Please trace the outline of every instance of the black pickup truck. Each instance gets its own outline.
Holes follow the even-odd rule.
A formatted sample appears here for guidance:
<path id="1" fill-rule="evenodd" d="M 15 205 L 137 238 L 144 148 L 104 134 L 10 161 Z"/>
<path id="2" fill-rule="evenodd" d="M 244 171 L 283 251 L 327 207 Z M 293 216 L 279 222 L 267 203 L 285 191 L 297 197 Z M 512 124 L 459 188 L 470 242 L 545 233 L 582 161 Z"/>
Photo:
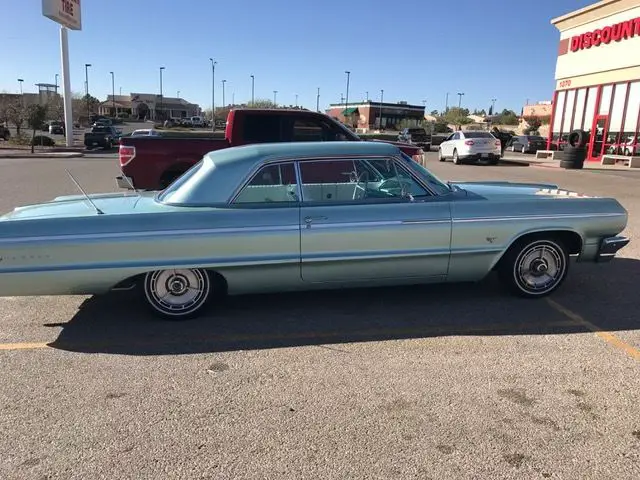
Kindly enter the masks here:
<path id="1" fill-rule="evenodd" d="M 95 126 L 91 128 L 90 132 L 85 133 L 84 138 L 84 144 L 86 148 L 101 147 L 105 149 L 110 149 L 119 144 L 119 141 L 121 134 L 115 127 L 103 125 L 101 126 Z"/>
<path id="2" fill-rule="evenodd" d="M 398 141 L 407 143 L 421 147 L 424 151 L 429 151 L 432 143 L 431 139 L 431 135 L 427 133 L 425 129 L 421 127 L 416 127 L 412 128 L 404 128 L 398 135 Z"/>

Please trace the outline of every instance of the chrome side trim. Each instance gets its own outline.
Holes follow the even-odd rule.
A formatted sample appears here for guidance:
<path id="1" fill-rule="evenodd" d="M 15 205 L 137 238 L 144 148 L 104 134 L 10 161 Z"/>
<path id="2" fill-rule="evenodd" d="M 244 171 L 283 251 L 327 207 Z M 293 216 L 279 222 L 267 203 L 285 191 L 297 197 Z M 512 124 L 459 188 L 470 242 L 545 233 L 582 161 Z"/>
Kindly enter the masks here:
<path id="1" fill-rule="evenodd" d="M 402 221 L 404 220 L 382 221 L 358 222 L 349 222 L 317 223 L 311 223 L 311 229 L 316 229 L 320 228 L 324 229 L 337 228 L 361 228 L 374 227 L 397 226 L 418 224 L 416 225 L 425 224 L 450 224 L 450 220 L 446 219 L 438 220 L 410 220 Z"/>
<path id="2" fill-rule="evenodd" d="M 196 229 L 172 230 L 157 230 L 126 232 L 102 233 L 60 235 L 50 235 L 23 237 L 0 238 L 0 244 L 5 244 L 31 242 L 47 242 L 64 241 L 87 240 L 122 238 L 132 238 L 164 236 L 203 235 L 221 234 L 278 232 L 291 231 L 299 231 L 299 224 L 293 225 L 255 227 Z"/>
<path id="3" fill-rule="evenodd" d="M 489 222 L 498 221 L 506 221 L 537 220 L 550 220 L 570 218 L 582 218 L 605 217 L 613 217 L 626 216 L 622 213 L 597 213 L 593 214 L 569 214 L 547 215 L 527 215 L 519 216 L 497 217 L 485 217 L 463 218 L 453 218 L 451 222 L 455 223 Z"/>

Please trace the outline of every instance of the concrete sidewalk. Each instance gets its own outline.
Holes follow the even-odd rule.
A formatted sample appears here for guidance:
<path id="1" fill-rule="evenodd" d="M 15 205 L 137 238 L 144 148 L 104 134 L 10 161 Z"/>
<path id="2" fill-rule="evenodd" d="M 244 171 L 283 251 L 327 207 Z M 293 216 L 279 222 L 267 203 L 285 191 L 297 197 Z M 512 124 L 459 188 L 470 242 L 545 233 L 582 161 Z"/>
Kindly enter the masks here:
<path id="1" fill-rule="evenodd" d="M 505 163 L 526 164 L 532 167 L 552 168 L 561 169 L 559 160 L 543 159 L 538 159 L 533 155 L 521 156 L 507 155 L 499 160 Z M 601 170 L 610 171 L 614 170 L 627 171 L 632 171 L 637 169 L 631 169 L 627 166 L 623 165 L 603 165 L 598 162 L 589 162 L 585 161 L 583 169 L 586 170 Z"/>

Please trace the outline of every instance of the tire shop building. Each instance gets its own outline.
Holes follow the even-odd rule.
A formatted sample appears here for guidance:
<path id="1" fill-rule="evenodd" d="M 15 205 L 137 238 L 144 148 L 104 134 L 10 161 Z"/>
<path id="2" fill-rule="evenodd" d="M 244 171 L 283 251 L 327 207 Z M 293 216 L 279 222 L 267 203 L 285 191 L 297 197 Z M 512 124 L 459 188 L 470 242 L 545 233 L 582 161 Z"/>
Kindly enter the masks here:
<path id="1" fill-rule="evenodd" d="M 547 149 L 565 149 L 569 135 L 574 130 L 579 129 L 589 132 L 586 161 L 601 161 L 602 155 L 613 154 L 629 156 L 640 155 L 639 129 L 640 121 L 640 0 L 603 0 L 589 6 L 554 19 L 550 22 L 560 31 L 560 37 L 555 75 L 556 82 Z"/>
<path id="2" fill-rule="evenodd" d="M 424 119 L 425 111 L 425 106 L 411 105 L 404 101 L 392 103 L 377 102 L 369 100 L 363 102 L 346 104 L 342 103 L 338 104 L 330 104 L 325 113 L 341 122 L 350 126 L 355 129 L 369 130 L 370 129 L 399 129 L 419 126 Z"/>

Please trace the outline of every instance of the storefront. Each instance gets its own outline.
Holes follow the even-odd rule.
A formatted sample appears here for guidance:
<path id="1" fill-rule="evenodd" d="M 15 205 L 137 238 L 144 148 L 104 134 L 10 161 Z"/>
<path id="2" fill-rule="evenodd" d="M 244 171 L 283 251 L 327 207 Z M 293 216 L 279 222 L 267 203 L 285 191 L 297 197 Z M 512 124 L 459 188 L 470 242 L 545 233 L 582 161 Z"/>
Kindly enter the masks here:
<path id="1" fill-rule="evenodd" d="M 572 130 L 581 129 L 589 132 L 588 161 L 599 161 L 603 154 L 640 155 L 640 144 L 638 137 L 640 121 L 640 0 L 604 0 L 590 6 L 554 19 L 550 22 L 560 30 L 560 38 L 555 78 L 556 82 L 552 111 L 551 126 L 548 142 L 548 149 L 564 148 L 569 134 Z"/>

